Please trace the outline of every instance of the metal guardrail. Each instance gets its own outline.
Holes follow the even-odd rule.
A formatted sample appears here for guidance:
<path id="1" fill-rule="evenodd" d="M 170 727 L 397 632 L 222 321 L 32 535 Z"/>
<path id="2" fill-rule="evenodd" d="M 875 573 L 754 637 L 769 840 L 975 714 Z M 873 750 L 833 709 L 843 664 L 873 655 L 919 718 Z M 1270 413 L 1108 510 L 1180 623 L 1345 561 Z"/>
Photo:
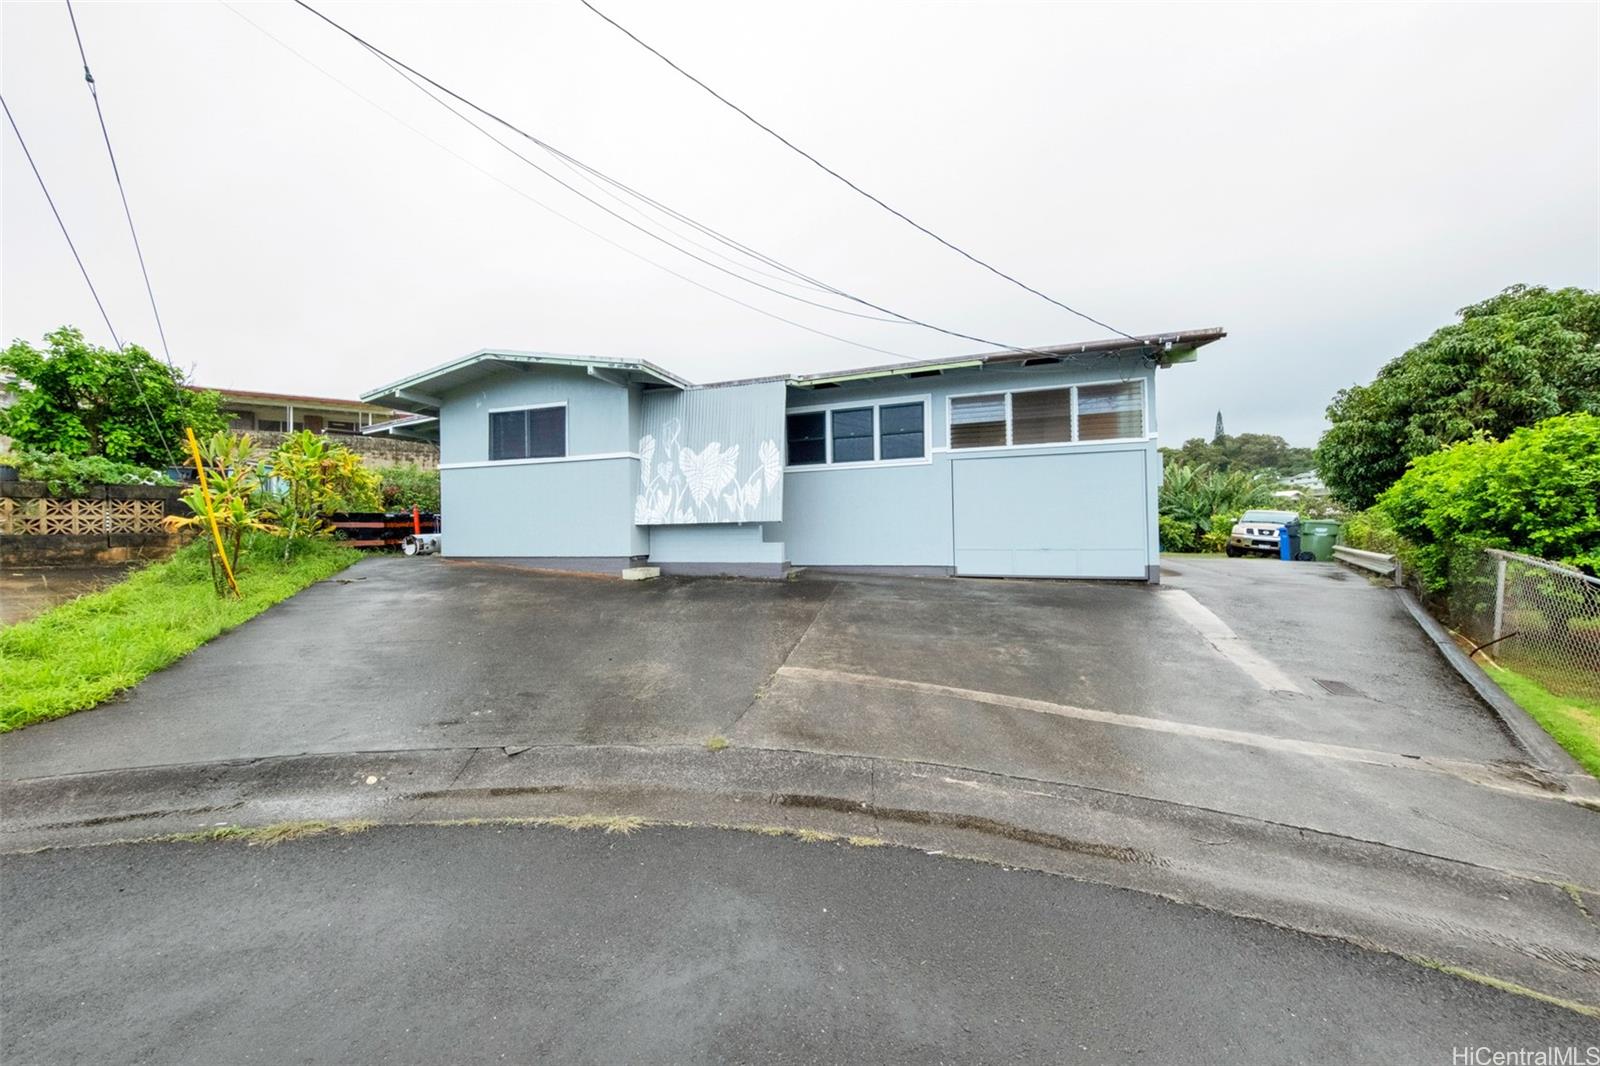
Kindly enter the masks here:
<path id="1" fill-rule="evenodd" d="M 1337 544 L 1332 551 L 1335 559 L 1360 569 L 1390 577 L 1391 582 L 1396 586 L 1403 586 L 1403 570 L 1400 562 L 1395 556 L 1353 548 Z"/>

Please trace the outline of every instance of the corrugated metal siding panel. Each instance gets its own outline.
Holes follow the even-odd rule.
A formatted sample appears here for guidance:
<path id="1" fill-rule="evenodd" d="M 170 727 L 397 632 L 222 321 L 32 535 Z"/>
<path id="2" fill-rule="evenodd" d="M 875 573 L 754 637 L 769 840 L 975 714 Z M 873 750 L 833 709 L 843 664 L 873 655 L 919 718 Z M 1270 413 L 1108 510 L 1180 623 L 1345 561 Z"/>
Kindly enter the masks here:
<path id="1" fill-rule="evenodd" d="M 653 390 L 643 394 L 638 452 L 642 460 L 635 504 L 635 524 L 650 525 L 779 521 L 782 517 L 785 382 L 774 381 L 686 391 Z"/>

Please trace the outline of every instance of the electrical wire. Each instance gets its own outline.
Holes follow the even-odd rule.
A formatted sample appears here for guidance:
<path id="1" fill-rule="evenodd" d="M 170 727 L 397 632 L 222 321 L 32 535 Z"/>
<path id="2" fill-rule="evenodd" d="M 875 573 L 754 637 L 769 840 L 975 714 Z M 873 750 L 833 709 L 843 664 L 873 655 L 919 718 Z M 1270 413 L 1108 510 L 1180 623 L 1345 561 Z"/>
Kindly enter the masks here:
<path id="1" fill-rule="evenodd" d="M 1131 340 L 1140 339 L 1043 292 L 971 253 L 903 213 L 809 153 L 689 72 L 602 11 L 588 0 L 579 0 L 586 8 L 662 61 L 668 66 L 775 139 L 857 193 L 942 245 L 1001 278 L 1078 317 Z"/>
<path id="2" fill-rule="evenodd" d="M 165 358 L 170 368 L 175 370 L 140 243 L 112 145 L 98 94 L 96 82 L 91 72 L 71 1 L 65 0 L 83 67 L 85 80 L 88 85 L 133 243 Z"/>
<path id="3" fill-rule="evenodd" d="M 4 111 L 9 123 L 74 259 L 119 352 L 126 350 L 108 315 L 103 302 L 72 239 L 53 197 L 22 135 L 19 127 L 3 96 L 0 94 L 0 106 Z M 136 386 L 136 390 L 168 457 L 169 464 L 176 465 L 173 451 L 151 406 L 136 372 L 129 365 L 128 370 Z"/>
<path id="4" fill-rule="evenodd" d="M 623 184 L 537 137 L 374 45 L 303 0 L 292 0 L 296 4 L 343 34 L 389 65 L 413 76 L 550 153 L 574 162 L 585 170 L 653 205 L 657 202 L 636 193 Z M 832 286 L 826 285 L 807 275 L 794 272 L 796 276 L 821 285 L 829 291 L 868 308 L 882 312 L 902 321 L 954 337 L 1017 353 L 1052 357 L 1056 354 L 1046 350 L 1014 345 L 936 325 L 904 314 Z M 518 153 L 512 153 L 577 194 L 615 217 L 622 217 Z M 696 224 L 696 228 L 711 235 L 718 236 L 714 230 Z M 762 256 L 763 261 L 776 264 L 776 260 Z M 674 216 L 685 219 L 689 217 L 673 211 Z M 745 246 L 732 242 L 735 247 L 745 250 Z M 779 293 L 793 299 L 801 299 L 790 294 Z M 473 124 L 481 133 L 483 128 Z M 1125 335 L 1136 341 L 1141 339 Z M 631 220 L 621 219 L 631 225 Z M 786 271 L 792 270 L 779 264 Z"/>
<path id="5" fill-rule="evenodd" d="M 762 315 L 828 339 L 900 359 L 912 359 L 916 357 L 857 341 L 806 325 L 740 299 L 679 272 L 625 245 L 574 219 L 441 142 L 364 94 L 308 57 L 224 0 L 218 0 L 224 7 L 313 69 L 406 129 L 515 194 L 578 229 L 647 264 L 700 289 Z"/>

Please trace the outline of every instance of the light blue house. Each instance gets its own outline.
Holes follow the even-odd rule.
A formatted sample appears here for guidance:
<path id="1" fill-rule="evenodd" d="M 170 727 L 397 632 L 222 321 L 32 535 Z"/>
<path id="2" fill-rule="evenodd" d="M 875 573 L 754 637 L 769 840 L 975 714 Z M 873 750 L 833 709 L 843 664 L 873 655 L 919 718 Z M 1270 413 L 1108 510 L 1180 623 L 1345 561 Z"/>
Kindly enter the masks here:
<path id="1" fill-rule="evenodd" d="M 439 440 L 443 503 L 443 555 L 552 568 L 613 572 L 637 565 L 658 565 L 663 572 L 779 576 L 792 567 L 866 568 L 942 574 L 1158 580 L 1157 495 L 1161 474 L 1153 403 L 1158 369 L 1194 360 L 1196 348 L 1225 336 L 1218 328 L 811 375 L 777 376 L 696 386 L 646 361 L 493 350 L 480 351 L 365 394 L 363 400 L 415 414 L 372 430 Z"/>

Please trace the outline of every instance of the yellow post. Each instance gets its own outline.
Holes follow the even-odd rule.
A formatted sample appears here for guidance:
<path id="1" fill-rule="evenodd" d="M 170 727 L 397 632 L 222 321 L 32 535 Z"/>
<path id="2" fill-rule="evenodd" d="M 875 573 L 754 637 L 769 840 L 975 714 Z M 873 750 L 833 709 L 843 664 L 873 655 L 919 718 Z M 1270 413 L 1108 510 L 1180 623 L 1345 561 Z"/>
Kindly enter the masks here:
<path id="1" fill-rule="evenodd" d="M 215 547 L 229 582 L 236 596 L 243 599 L 240 591 L 223 545 L 214 512 L 208 486 L 204 463 L 192 428 L 186 426 L 186 432 L 191 454 L 198 473 L 199 482 Z"/>

